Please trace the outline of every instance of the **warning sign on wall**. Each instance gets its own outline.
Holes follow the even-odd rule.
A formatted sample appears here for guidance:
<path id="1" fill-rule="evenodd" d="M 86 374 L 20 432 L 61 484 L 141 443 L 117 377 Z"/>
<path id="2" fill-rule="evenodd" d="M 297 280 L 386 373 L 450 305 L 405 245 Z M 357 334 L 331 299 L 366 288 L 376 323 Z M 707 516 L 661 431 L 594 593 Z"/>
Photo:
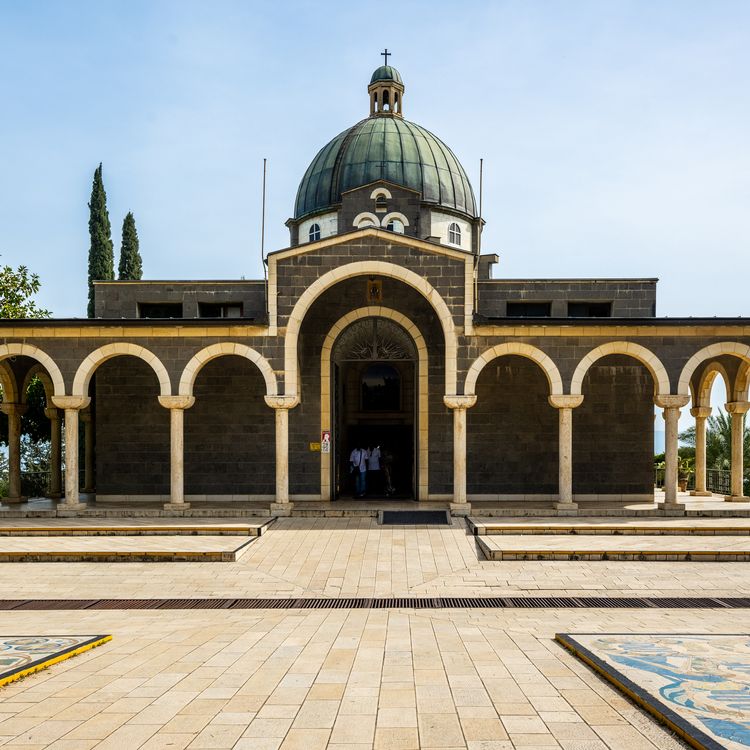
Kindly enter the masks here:
<path id="1" fill-rule="evenodd" d="M 321 453 L 330 453 L 331 439 L 331 433 L 328 429 L 321 432 Z"/>

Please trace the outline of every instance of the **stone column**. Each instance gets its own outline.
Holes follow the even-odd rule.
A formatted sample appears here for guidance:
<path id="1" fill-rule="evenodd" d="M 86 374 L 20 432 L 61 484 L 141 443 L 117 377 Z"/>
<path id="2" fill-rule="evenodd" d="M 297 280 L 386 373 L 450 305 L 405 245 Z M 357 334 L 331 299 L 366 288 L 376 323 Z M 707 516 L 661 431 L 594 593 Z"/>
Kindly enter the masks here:
<path id="1" fill-rule="evenodd" d="M 50 421 L 51 448 L 50 455 L 50 472 L 49 497 L 55 499 L 62 497 L 61 469 L 62 471 L 61 450 L 62 441 L 61 438 L 61 422 L 59 410 L 55 407 L 45 408 L 45 414 Z"/>
<path id="2" fill-rule="evenodd" d="M 24 500 L 21 493 L 21 450 L 20 446 L 21 426 L 21 417 L 28 407 L 24 404 L 2 402 L 0 408 L 8 417 L 8 445 L 9 479 L 8 497 L 3 498 L 3 502 L 8 504 L 19 503 Z"/>
<path id="3" fill-rule="evenodd" d="M 744 474 L 744 423 L 745 415 L 750 409 L 750 402 L 740 401 L 724 404 L 731 418 L 731 494 L 724 499 L 729 502 L 750 502 L 750 497 L 744 496 L 743 478 Z"/>
<path id="4" fill-rule="evenodd" d="M 85 396 L 52 396 L 52 402 L 56 407 L 65 410 L 65 495 L 64 502 L 58 505 L 58 515 L 67 515 L 86 508 L 85 504 L 79 501 L 78 467 L 79 467 L 78 443 L 79 411 L 89 406 L 91 399 Z"/>
<path id="5" fill-rule="evenodd" d="M 271 502 L 271 512 L 277 516 L 289 516 L 294 504 L 290 502 L 289 489 L 288 427 L 289 423 L 289 410 L 299 404 L 299 396 L 266 396 L 265 400 L 268 406 L 275 410 L 275 443 L 276 465 L 276 491 L 275 502 Z"/>
<path id="6" fill-rule="evenodd" d="M 665 480 L 664 484 L 665 498 L 662 509 L 667 511 L 684 510 L 684 505 L 677 502 L 678 458 L 678 423 L 681 409 L 690 401 L 690 396 L 670 395 L 662 395 L 654 398 L 654 403 L 663 410 L 663 417 L 665 421 Z"/>
<path id="7" fill-rule="evenodd" d="M 94 440 L 92 416 L 91 411 L 87 409 L 81 412 L 79 416 L 80 420 L 83 425 L 84 439 L 84 493 L 93 493 L 95 490 L 94 467 Z"/>
<path id="8" fill-rule="evenodd" d="M 164 505 L 164 510 L 186 510 L 190 508 L 190 504 L 185 502 L 184 491 L 184 410 L 193 406 L 196 399 L 192 396 L 176 396 L 158 396 L 159 404 L 170 411 L 170 501 Z"/>
<path id="9" fill-rule="evenodd" d="M 583 401 L 583 395 L 552 395 L 547 398 L 550 405 L 559 410 L 559 471 L 558 492 L 559 498 L 554 507 L 560 511 L 577 511 L 578 505 L 573 501 L 572 482 L 572 419 L 573 409 L 581 405 Z"/>
<path id="10" fill-rule="evenodd" d="M 712 411 L 711 407 L 697 407 L 690 410 L 690 414 L 695 418 L 696 453 L 695 454 L 695 489 L 690 492 L 691 496 L 705 497 L 713 495 L 706 488 L 706 422 Z"/>
<path id="11" fill-rule="evenodd" d="M 453 466 L 454 484 L 453 501 L 450 505 L 451 514 L 464 516 L 468 515 L 471 510 L 467 495 L 466 464 L 467 460 L 466 445 L 466 410 L 476 405 L 477 395 L 444 395 L 444 404 L 453 411 Z"/>

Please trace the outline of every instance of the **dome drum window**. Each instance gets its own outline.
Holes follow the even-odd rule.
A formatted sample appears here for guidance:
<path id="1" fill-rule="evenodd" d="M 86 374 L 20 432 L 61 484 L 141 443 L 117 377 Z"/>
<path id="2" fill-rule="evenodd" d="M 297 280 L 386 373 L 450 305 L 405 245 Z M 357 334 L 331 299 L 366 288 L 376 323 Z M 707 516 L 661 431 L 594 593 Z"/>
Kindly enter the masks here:
<path id="1" fill-rule="evenodd" d="M 310 226 L 308 235 L 309 237 L 309 241 L 312 242 L 319 241 L 321 238 L 321 231 L 319 223 L 315 223 Z"/>
<path id="2" fill-rule="evenodd" d="M 448 243 L 452 245 L 460 246 L 462 238 L 461 228 L 459 224 L 453 221 L 449 226 L 448 231 Z"/>

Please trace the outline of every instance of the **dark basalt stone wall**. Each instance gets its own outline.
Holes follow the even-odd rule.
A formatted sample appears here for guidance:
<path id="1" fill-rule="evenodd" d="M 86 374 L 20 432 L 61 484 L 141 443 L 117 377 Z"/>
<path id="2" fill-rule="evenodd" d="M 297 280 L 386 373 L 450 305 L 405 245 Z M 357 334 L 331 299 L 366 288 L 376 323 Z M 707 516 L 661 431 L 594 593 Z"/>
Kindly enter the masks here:
<path id="1" fill-rule="evenodd" d="M 185 412 L 185 494 L 228 495 L 271 495 L 275 493 L 275 419 L 273 410 L 264 402 L 265 382 L 257 367 L 251 362 L 239 356 L 223 356 L 209 362 L 200 370 L 194 385 L 195 405 Z"/>
<path id="2" fill-rule="evenodd" d="M 106 361 L 97 369 L 95 377 L 96 463 L 96 488 L 98 494 L 170 494 L 170 436 L 169 413 L 158 403 L 159 385 L 153 370 L 145 361 L 132 356 L 119 356 Z M 84 454 L 81 448 L 81 466 Z"/>
<path id="3" fill-rule="evenodd" d="M 558 478 L 558 413 L 548 402 L 549 387 L 545 375 L 536 364 L 523 357 L 508 356 L 496 359 L 488 364 L 481 373 L 476 386 L 477 404 L 467 412 L 467 490 L 469 494 L 553 494 L 557 492 Z"/>

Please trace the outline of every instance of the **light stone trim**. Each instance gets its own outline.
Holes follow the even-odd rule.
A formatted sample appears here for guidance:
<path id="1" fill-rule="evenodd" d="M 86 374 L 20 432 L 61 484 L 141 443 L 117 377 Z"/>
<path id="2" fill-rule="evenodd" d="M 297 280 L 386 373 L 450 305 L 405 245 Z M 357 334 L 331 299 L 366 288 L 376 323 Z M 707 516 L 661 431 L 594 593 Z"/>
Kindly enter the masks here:
<path id="1" fill-rule="evenodd" d="M 380 221 L 378 217 L 374 213 L 370 212 L 361 212 L 353 219 L 352 225 L 356 228 L 363 228 L 361 229 L 369 228 L 370 226 L 376 227 L 380 227 Z M 360 223 L 366 220 L 372 222 L 372 225 L 367 225 L 360 227 Z"/>
<path id="2" fill-rule="evenodd" d="M 550 390 L 550 395 L 562 395 L 564 390 L 561 376 L 557 367 L 551 358 L 541 350 L 531 345 L 519 342 L 507 342 L 492 347 L 481 354 L 472 364 L 467 374 L 464 390 L 464 394 L 471 395 L 475 394 L 476 383 L 482 371 L 487 364 L 497 358 L 504 356 L 522 356 L 535 362 L 542 370 L 547 378 Z"/>
<path id="3" fill-rule="evenodd" d="M 418 435 L 417 448 L 418 478 L 417 483 L 419 500 L 428 500 L 429 488 L 428 482 L 429 438 L 428 426 L 429 414 L 429 401 L 428 372 L 429 358 L 427 345 L 421 332 L 413 321 L 398 311 L 384 306 L 368 306 L 351 311 L 339 319 L 330 329 L 324 341 L 321 352 L 321 391 L 320 395 L 321 411 L 321 431 L 332 430 L 331 419 L 331 358 L 336 339 L 352 323 L 364 318 L 375 317 L 387 318 L 400 325 L 410 335 L 417 349 L 418 359 L 418 415 L 417 419 Z M 332 498 L 331 464 L 333 460 L 333 454 L 321 454 L 320 480 L 321 484 L 320 500 L 326 501 Z"/>
<path id="4" fill-rule="evenodd" d="M 670 383 L 668 374 L 661 360 L 651 351 L 637 343 L 626 341 L 616 341 L 603 344 L 590 351 L 579 363 L 574 373 L 571 383 L 570 393 L 574 395 L 581 395 L 584 378 L 589 369 L 595 362 L 604 357 L 617 354 L 629 356 L 638 360 L 648 369 L 654 380 L 654 394 L 659 395 L 665 395 L 670 393 Z"/>
<path id="5" fill-rule="evenodd" d="M 700 380 L 697 393 L 693 393 L 693 401 L 697 407 L 710 407 L 711 392 L 714 383 L 717 376 L 721 376 L 725 385 L 726 400 L 728 401 L 732 398 L 731 380 L 724 366 L 719 362 L 712 362 L 703 372 Z"/>
<path id="6" fill-rule="evenodd" d="M 381 196 L 383 196 L 391 201 L 392 195 L 390 191 L 384 187 L 377 187 L 371 192 L 370 197 L 371 200 L 376 200 Z"/>
<path id="7" fill-rule="evenodd" d="M 0 361 L 0 388 L 2 388 L 3 401 L 18 402 L 18 397 L 17 388 L 14 374 L 12 372 L 5 364 L 6 363 Z"/>
<path id="8" fill-rule="evenodd" d="M 105 345 L 90 353 L 79 366 L 73 382 L 72 395 L 82 397 L 87 395 L 90 381 L 96 369 L 107 360 L 117 356 L 135 356 L 146 362 L 152 369 L 158 378 L 160 389 L 160 395 L 166 396 L 171 395 L 171 384 L 169 375 L 164 365 L 158 357 L 146 348 L 136 344 L 123 342 L 118 342 Z"/>
<path id="9" fill-rule="evenodd" d="M 319 277 L 300 297 L 292 310 L 286 330 L 285 343 L 285 395 L 298 395 L 298 340 L 302 323 L 307 312 L 316 299 L 325 291 L 339 282 L 357 276 L 378 275 L 396 279 L 409 285 L 421 293 L 432 307 L 437 315 L 443 331 L 445 343 L 445 389 L 447 393 L 455 393 L 457 376 L 457 338 L 453 318 L 447 305 L 438 292 L 422 277 L 410 270 L 392 263 L 381 261 L 359 261 L 340 266 Z"/>
<path id="10" fill-rule="evenodd" d="M 690 394 L 690 385 L 693 375 L 702 362 L 708 359 L 728 355 L 738 357 L 747 363 L 750 362 L 750 346 L 737 342 L 729 341 L 712 344 L 701 349 L 690 358 L 685 365 L 680 376 L 678 384 L 678 393 L 685 395 Z"/>
<path id="11" fill-rule="evenodd" d="M 23 343 L 12 343 L 8 344 L 0 345 L 0 361 L 13 356 L 26 356 L 34 359 L 45 368 L 51 379 L 54 389 L 55 395 L 61 396 L 65 394 L 65 389 L 64 380 L 59 368 L 53 359 L 39 348 L 31 344 Z"/>
<path id="12" fill-rule="evenodd" d="M 390 221 L 395 219 L 400 221 L 406 226 L 410 225 L 408 218 L 401 212 L 394 211 L 388 213 L 382 218 L 381 223 L 381 227 L 387 228 L 387 226 Z"/>
<path id="13" fill-rule="evenodd" d="M 750 396 L 750 362 L 745 362 L 743 361 L 737 374 L 735 381 L 735 385 L 733 395 L 734 400 L 738 401 L 747 400 Z"/>
<path id="14" fill-rule="evenodd" d="M 740 323 L 736 325 L 720 325 L 698 324 L 680 326 L 623 324 L 614 326 L 561 324 L 549 325 L 540 322 L 534 325 L 522 324 L 497 325 L 477 324 L 473 327 L 476 336 L 521 337 L 560 337 L 567 336 L 618 339 L 622 337 L 669 337 L 744 336 L 750 336 L 750 326 Z"/>
<path id="15" fill-rule="evenodd" d="M 27 390 L 33 378 L 37 376 L 42 383 L 45 393 L 45 397 L 48 404 L 54 392 L 54 385 L 48 373 L 41 364 L 36 364 L 30 368 L 26 374 L 19 396 L 19 401 L 24 404 L 27 400 Z"/>
<path id="16" fill-rule="evenodd" d="M 182 325 L 147 326 L 127 325 L 89 325 L 73 326 L 66 323 L 59 326 L 35 326 L 26 327 L 0 324 L 0 338 L 40 338 L 44 339 L 57 338 L 105 338 L 109 339 L 124 338 L 189 338 L 212 337 L 234 337 L 241 338 L 269 336 L 269 327 L 255 324 L 241 325 L 194 326 Z"/>
<path id="17" fill-rule="evenodd" d="M 232 355 L 242 357 L 251 361 L 258 367 L 264 379 L 266 386 L 266 395 L 274 397 L 277 393 L 277 383 L 275 374 L 268 360 L 256 350 L 244 344 L 233 342 L 222 342 L 208 346 L 196 353 L 186 365 L 180 378 L 178 392 L 182 396 L 192 396 L 195 381 L 201 369 L 210 361 L 219 357 Z"/>

